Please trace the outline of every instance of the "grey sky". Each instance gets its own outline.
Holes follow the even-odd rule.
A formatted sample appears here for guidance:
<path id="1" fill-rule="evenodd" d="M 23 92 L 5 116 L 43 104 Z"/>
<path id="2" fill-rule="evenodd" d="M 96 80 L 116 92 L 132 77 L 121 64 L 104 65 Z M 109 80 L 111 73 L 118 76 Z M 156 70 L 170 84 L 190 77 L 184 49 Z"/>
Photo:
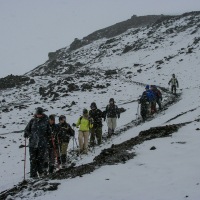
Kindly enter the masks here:
<path id="1" fill-rule="evenodd" d="M 0 0 L 0 70 L 0 77 L 3 77 L 11 73 L 21 75 L 39 65 L 45 62 L 48 58 L 48 52 L 55 51 L 60 48 L 67 46 L 76 38 L 81 38 L 94 31 L 128 19 L 134 14 L 138 15 L 161 14 L 180 14 L 191 11 L 200 11 L 200 0 L 113 0 Z"/>

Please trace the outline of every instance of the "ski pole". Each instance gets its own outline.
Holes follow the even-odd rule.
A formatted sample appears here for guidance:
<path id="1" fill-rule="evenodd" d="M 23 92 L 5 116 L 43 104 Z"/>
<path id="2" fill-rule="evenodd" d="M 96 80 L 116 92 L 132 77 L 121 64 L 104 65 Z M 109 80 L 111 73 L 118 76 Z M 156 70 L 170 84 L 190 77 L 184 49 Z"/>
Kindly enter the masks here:
<path id="1" fill-rule="evenodd" d="M 24 161 L 24 179 L 25 181 L 25 177 L 26 167 L 26 137 L 25 139 L 25 148 Z"/>

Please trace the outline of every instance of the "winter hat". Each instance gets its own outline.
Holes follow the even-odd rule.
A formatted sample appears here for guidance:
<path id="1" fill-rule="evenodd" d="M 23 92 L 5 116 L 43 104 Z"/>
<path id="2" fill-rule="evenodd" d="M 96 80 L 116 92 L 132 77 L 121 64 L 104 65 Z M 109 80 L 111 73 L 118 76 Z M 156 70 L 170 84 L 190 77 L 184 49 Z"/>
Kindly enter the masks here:
<path id="1" fill-rule="evenodd" d="M 64 115 L 60 115 L 62 116 L 59 116 L 59 121 L 64 120 L 66 120 L 66 117 Z"/>
<path id="2" fill-rule="evenodd" d="M 39 107 L 35 109 L 37 110 L 36 111 L 35 114 L 38 115 L 42 115 L 44 112 L 43 108 Z"/>
<path id="3" fill-rule="evenodd" d="M 149 85 L 146 85 L 145 89 L 149 89 Z"/>
<path id="4" fill-rule="evenodd" d="M 110 98 L 109 102 L 113 102 L 114 104 L 114 101 L 115 103 L 114 98 Z"/>
<path id="5" fill-rule="evenodd" d="M 93 108 L 97 108 L 96 103 L 94 102 L 92 102 L 90 106 L 91 110 Z"/>
<path id="6" fill-rule="evenodd" d="M 83 114 L 88 114 L 88 110 L 87 109 L 83 109 Z"/>

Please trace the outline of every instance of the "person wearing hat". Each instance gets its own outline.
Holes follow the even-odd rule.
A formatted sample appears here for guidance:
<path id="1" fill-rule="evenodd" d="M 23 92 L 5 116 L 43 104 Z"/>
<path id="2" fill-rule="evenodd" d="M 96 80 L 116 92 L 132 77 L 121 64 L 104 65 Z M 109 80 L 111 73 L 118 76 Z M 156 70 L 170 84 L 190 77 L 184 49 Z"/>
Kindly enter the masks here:
<path id="1" fill-rule="evenodd" d="M 83 115 L 80 117 L 79 118 L 76 124 L 77 129 L 79 126 L 79 132 L 78 139 L 79 143 L 80 153 L 87 154 L 88 150 L 88 146 L 89 132 L 89 128 L 90 130 L 93 126 L 93 124 L 92 119 L 89 119 L 89 118 L 88 110 L 87 109 L 83 109 Z"/>
<path id="2" fill-rule="evenodd" d="M 63 115 L 62 114 L 59 118 L 59 122 L 58 127 L 59 131 L 58 132 L 58 138 L 59 152 L 60 162 L 64 168 L 65 165 L 67 160 L 66 161 L 67 157 L 67 153 L 68 145 L 70 140 L 71 139 L 69 138 L 74 136 L 74 131 L 71 127 L 66 121 L 66 117 Z"/>
<path id="3" fill-rule="evenodd" d="M 95 140 L 97 139 L 97 144 L 100 145 L 102 142 L 102 128 L 103 124 L 102 123 L 103 113 L 99 108 L 98 110 L 97 106 L 95 102 L 92 102 L 90 106 L 91 110 L 89 112 L 89 119 L 92 119 L 93 121 L 93 126 L 90 130 L 90 145 L 93 146 L 96 144 Z"/>
<path id="4" fill-rule="evenodd" d="M 34 117 L 29 122 L 25 128 L 24 135 L 25 138 L 29 138 L 29 144 L 30 164 L 30 177 L 32 178 L 36 178 L 39 176 L 37 175 L 42 176 L 44 172 L 44 163 L 45 159 L 44 156 L 47 151 L 48 145 L 48 143 L 50 139 L 50 130 L 49 123 L 47 115 L 44 114 L 44 112 L 43 108 L 39 107 L 36 110 Z"/>
<path id="5" fill-rule="evenodd" d="M 179 86 L 179 84 L 177 78 L 176 79 L 175 74 L 172 74 L 172 77 L 168 83 L 169 86 L 171 83 L 171 92 L 174 94 L 176 94 L 176 88 L 180 87 Z"/>
<path id="6" fill-rule="evenodd" d="M 115 102 L 113 98 L 110 98 L 109 103 L 106 107 L 106 108 L 104 112 L 104 122 L 107 116 L 108 135 L 108 137 L 111 137 L 112 134 L 114 134 L 114 131 L 117 125 L 117 118 L 120 118 L 120 112 L 118 108 L 115 104 Z"/>

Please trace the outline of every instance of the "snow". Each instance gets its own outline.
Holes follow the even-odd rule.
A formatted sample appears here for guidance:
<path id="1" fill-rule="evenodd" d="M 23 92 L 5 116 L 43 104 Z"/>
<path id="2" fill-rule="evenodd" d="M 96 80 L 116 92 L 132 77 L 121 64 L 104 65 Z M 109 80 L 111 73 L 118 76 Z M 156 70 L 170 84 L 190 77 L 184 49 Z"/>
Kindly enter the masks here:
<path id="1" fill-rule="evenodd" d="M 13 131 L 22 131 L 30 119 L 36 107 L 42 106 L 48 110 L 46 114 L 50 114 L 54 113 L 58 116 L 64 113 L 67 117 L 67 121 L 71 124 L 76 121 L 82 112 L 83 108 L 89 108 L 91 102 L 96 101 L 98 108 L 103 110 L 112 96 L 118 106 L 127 109 L 118 120 L 118 128 L 123 126 L 137 118 L 137 113 L 138 103 L 132 100 L 137 100 L 144 89 L 143 85 L 134 84 L 135 81 L 145 84 L 155 84 L 168 88 L 168 83 L 172 73 L 176 74 L 178 78 L 180 87 L 177 92 L 181 94 L 181 99 L 177 103 L 170 106 L 167 110 L 163 111 L 152 120 L 141 124 L 132 128 L 118 136 L 114 136 L 109 143 L 108 141 L 100 147 L 95 147 L 95 152 L 90 153 L 77 161 L 77 165 L 85 164 L 92 161 L 94 157 L 100 153 L 102 149 L 110 147 L 113 144 L 118 144 L 138 135 L 140 131 L 146 130 L 152 127 L 189 122 L 170 137 L 160 138 L 147 141 L 134 147 L 132 151 L 136 153 L 135 157 L 124 164 L 112 165 L 102 167 L 89 174 L 77 178 L 55 181 L 61 183 L 57 191 L 45 192 L 39 191 L 37 195 L 33 193 L 28 194 L 24 194 L 25 199 L 45 200 L 48 199 L 63 199 L 78 200 L 76 199 L 99 200 L 109 199 L 118 200 L 134 199 L 141 200 L 151 199 L 158 200 L 172 200 L 170 199 L 182 200 L 187 198 L 193 200 L 199 200 L 200 196 L 200 177 L 199 173 L 200 165 L 199 155 L 200 151 L 199 147 L 200 141 L 200 124 L 198 120 L 200 111 L 199 78 L 200 70 L 199 65 L 200 61 L 199 52 L 200 49 L 198 45 L 192 54 L 178 54 L 179 49 L 188 47 L 192 42 L 195 37 L 199 37 L 200 31 L 192 35 L 188 30 L 170 38 L 166 36 L 158 48 L 152 50 L 150 47 L 136 52 L 131 52 L 121 55 L 113 55 L 110 57 L 103 57 L 101 62 L 92 63 L 92 68 L 97 69 L 122 69 L 136 73 L 137 69 L 132 67 L 134 63 L 139 63 L 144 65 L 145 70 L 140 74 L 127 79 L 126 74 L 121 73 L 117 78 L 112 80 L 111 86 L 106 89 L 101 90 L 95 89 L 90 92 L 86 92 L 76 91 L 56 102 L 46 101 L 42 101 L 37 94 L 40 86 L 46 85 L 48 80 L 57 81 L 56 77 L 36 77 L 36 85 L 32 87 L 24 86 L 28 90 L 23 93 L 21 89 L 6 90 L 2 92 L 1 101 L 4 97 L 6 103 L 1 102 L 1 107 L 6 107 L 8 103 L 19 102 L 18 98 L 20 93 L 30 96 L 31 100 L 27 99 L 22 95 L 21 99 L 28 108 L 20 110 L 15 108 L 11 112 L 5 113 L 1 113 L 0 136 L 5 138 L 0 138 L 0 158 L 1 162 L 0 185 L 0 192 L 10 188 L 23 180 L 24 171 L 24 148 L 19 148 L 19 145 L 24 144 L 23 133 L 13 133 Z M 157 70 L 154 62 L 170 55 L 176 55 L 176 57 L 161 65 L 161 69 Z M 94 45 L 90 44 L 85 47 L 85 51 L 99 53 L 95 49 L 102 41 L 97 41 Z M 70 105 L 73 100 L 76 104 L 71 111 L 62 110 L 61 106 Z M 27 148 L 26 178 L 29 178 L 29 157 Z M 106 80 L 96 80 L 96 84 L 101 84 L 106 83 Z M 164 93 L 163 103 L 168 98 L 169 94 Z M 106 134 L 106 122 L 104 122 L 103 132 Z M 156 150 L 150 150 L 151 146 L 155 146 Z M 183 18 L 177 24 L 184 22 Z M 175 43 L 170 47 L 170 41 Z M 72 139 L 69 148 L 72 149 Z M 87 82 L 90 78 L 83 79 Z M 2 128 L 3 123 L 7 128 Z M 123 40 L 123 46 L 127 43 Z M 107 93 L 100 93 L 105 90 Z M 183 58 L 182 62 L 178 61 Z M 34 104 L 37 100 L 38 104 Z"/>

